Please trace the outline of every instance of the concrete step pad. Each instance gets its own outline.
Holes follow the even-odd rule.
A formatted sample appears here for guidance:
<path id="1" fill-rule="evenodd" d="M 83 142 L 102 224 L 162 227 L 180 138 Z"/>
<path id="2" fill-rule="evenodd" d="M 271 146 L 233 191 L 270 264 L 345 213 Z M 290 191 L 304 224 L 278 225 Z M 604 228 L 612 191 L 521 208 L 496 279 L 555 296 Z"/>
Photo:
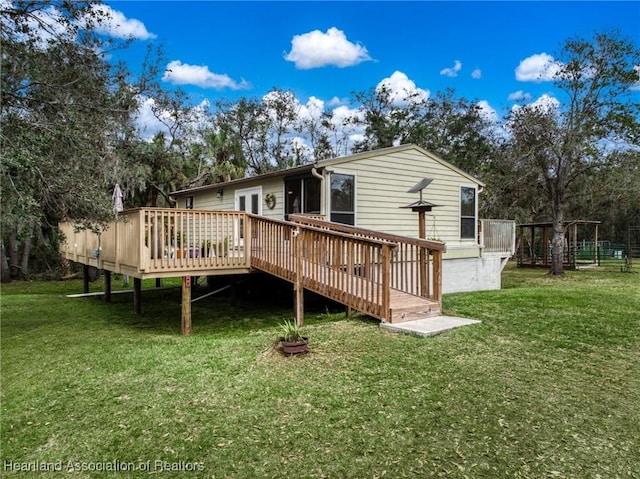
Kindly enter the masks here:
<path id="1" fill-rule="evenodd" d="M 449 331 L 455 328 L 480 323 L 481 321 L 477 320 L 448 316 L 437 316 L 435 317 L 429 317 L 396 323 L 381 322 L 380 327 L 391 332 L 410 334 L 426 337 L 435 335 Z"/>

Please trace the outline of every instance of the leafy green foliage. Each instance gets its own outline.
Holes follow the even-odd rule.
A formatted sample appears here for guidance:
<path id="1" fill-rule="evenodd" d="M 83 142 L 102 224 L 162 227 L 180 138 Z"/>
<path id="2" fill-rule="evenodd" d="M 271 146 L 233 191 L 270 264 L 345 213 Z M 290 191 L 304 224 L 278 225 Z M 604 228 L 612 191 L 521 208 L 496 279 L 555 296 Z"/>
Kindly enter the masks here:
<path id="1" fill-rule="evenodd" d="M 284 320 L 280 325 L 280 330 L 281 336 L 284 341 L 291 342 L 296 342 L 302 340 L 302 335 L 301 330 L 294 320 Z"/>

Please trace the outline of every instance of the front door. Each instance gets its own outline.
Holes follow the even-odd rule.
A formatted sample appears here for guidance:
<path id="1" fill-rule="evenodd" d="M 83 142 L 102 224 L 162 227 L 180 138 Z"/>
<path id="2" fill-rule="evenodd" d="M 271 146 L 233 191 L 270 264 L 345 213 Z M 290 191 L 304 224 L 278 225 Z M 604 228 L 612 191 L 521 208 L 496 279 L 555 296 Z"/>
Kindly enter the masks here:
<path id="1" fill-rule="evenodd" d="M 261 215 L 262 213 L 262 203 L 260 200 L 262 196 L 262 187 L 256 187 L 237 190 L 235 193 L 235 209 L 238 211 L 243 211 L 254 214 Z M 236 246 L 240 247 L 244 247 L 244 224 L 241 219 L 236 230 L 235 238 L 234 238 Z"/>

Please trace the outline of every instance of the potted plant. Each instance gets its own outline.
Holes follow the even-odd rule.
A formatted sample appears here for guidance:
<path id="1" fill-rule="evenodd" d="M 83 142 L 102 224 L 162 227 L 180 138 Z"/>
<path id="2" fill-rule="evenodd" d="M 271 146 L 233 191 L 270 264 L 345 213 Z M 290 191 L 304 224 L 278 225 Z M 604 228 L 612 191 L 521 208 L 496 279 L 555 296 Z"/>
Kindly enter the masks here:
<path id="1" fill-rule="evenodd" d="M 226 237 L 220 241 L 215 245 L 214 250 L 216 252 L 213 254 L 219 257 L 226 257 L 228 256 L 229 248 L 229 239 L 230 238 Z"/>
<path id="2" fill-rule="evenodd" d="M 299 354 L 303 354 L 308 352 L 308 338 L 303 336 L 302 335 L 300 327 L 292 320 L 285 320 L 280 325 L 280 329 L 281 335 L 280 342 L 283 352 L 288 355 Z"/>
<path id="3" fill-rule="evenodd" d="M 212 252 L 211 241 L 209 240 L 204 240 L 201 245 L 201 257 L 206 258 L 210 257 L 210 253 Z"/>

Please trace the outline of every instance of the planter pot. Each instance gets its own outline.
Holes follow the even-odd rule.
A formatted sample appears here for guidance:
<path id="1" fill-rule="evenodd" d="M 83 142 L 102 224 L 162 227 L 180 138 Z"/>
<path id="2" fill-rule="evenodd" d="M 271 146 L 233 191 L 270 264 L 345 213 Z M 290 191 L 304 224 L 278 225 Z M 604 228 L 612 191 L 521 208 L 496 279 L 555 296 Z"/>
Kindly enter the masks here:
<path id="1" fill-rule="evenodd" d="M 281 340 L 280 345 L 281 343 L 283 353 L 289 355 L 300 354 L 304 354 L 308 352 L 308 338 L 303 338 L 303 341 L 290 342 Z"/>

